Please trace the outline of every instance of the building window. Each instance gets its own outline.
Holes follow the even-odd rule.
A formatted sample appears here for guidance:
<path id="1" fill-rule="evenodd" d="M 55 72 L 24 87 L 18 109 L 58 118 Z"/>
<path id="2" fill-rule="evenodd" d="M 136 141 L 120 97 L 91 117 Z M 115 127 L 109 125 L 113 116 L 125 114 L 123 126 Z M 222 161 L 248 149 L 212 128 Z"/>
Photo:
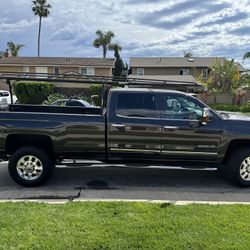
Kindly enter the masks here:
<path id="1" fill-rule="evenodd" d="M 55 75 L 59 75 L 60 73 L 60 68 L 59 67 L 55 67 L 54 69 L 54 73 Z"/>
<path id="2" fill-rule="evenodd" d="M 181 69 L 180 71 L 180 75 L 190 75 L 190 70 L 188 69 Z"/>
<path id="3" fill-rule="evenodd" d="M 142 76 L 144 75 L 144 68 L 137 68 L 137 75 Z"/>
<path id="4" fill-rule="evenodd" d="M 47 78 L 48 76 L 48 67 L 35 67 L 35 71 L 37 79 L 38 78 Z"/>
<path id="5" fill-rule="evenodd" d="M 24 75 L 25 77 L 29 77 L 30 70 L 29 66 L 25 66 L 23 67 L 23 71 L 25 74 Z"/>
<path id="6" fill-rule="evenodd" d="M 95 71 L 94 68 L 80 68 L 80 74 L 83 75 L 95 75 Z"/>
<path id="7" fill-rule="evenodd" d="M 209 74 L 210 70 L 208 69 L 202 69 L 202 73 L 203 79 L 206 79 L 207 81 Z"/>

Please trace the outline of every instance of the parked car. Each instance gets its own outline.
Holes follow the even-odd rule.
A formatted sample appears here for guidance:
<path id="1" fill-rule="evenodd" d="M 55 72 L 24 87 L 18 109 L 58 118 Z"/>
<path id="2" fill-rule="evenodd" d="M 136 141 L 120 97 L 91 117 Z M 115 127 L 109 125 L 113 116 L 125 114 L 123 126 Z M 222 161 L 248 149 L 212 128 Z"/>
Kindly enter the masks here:
<path id="1" fill-rule="evenodd" d="M 60 99 L 56 101 L 52 103 L 51 102 L 51 106 L 63 106 L 80 107 L 94 107 L 86 101 L 77 99 Z"/>
<path id="2" fill-rule="evenodd" d="M 11 104 L 11 97 L 10 92 L 4 90 L 0 90 L 0 104 Z M 14 94 L 13 96 L 13 103 L 16 103 L 17 99 L 17 98 Z"/>
<path id="3" fill-rule="evenodd" d="M 226 113 L 217 113 L 199 100 L 183 92 L 145 88 L 115 88 L 110 90 L 106 108 L 88 107 L 79 108 L 75 107 L 63 107 L 16 105 L 12 105 L 9 112 L 0 112 L 1 133 L 0 138 L 0 148 L 1 158 L 9 160 L 8 168 L 11 176 L 16 182 L 24 186 L 38 186 L 45 182 L 50 175 L 56 163 L 66 159 L 93 159 L 105 162 L 140 162 L 147 163 L 160 162 L 167 166 L 197 167 L 216 167 L 224 171 L 231 181 L 241 186 L 250 186 L 250 117 L 242 116 L 232 116 Z"/>

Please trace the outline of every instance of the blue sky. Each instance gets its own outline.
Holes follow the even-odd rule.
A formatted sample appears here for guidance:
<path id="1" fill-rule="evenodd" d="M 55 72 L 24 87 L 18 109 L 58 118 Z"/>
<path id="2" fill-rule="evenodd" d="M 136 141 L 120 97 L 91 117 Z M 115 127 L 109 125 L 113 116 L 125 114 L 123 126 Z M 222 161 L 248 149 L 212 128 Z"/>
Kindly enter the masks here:
<path id="1" fill-rule="evenodd" d="M 43 20 L 42 33 L 42 43 L 41 56 L 95 57 L 102 56 L 101 50 L 92 47 L 96 29 L 111 30 L 116 34 L 115 40 L 123 47 L 122 55 L 126 60 L 132 56 L 183 56 L 183 51 L 191 51 L 194 56 L 223 56 L 235 59 L 241 63 L 244 52 L 250 51 L 250 0 L 141 0 L 48 0 L 53 7 L 50 17 Z M 5 1 L 1 0 L 0 5 L 1 12 L 0 19 L 0 50 L 4 50 L 8 41 L 26 44 L 21 53 L 22 56 L 36 56 L 38 22 L 38 18 L 34 16 L 31 10 L 31 0 L 11 0 Z M 250 67 L 250 60 L 245 63 L 245 67 Z M 111 51 L 108 56 L 113 57 Z"/>

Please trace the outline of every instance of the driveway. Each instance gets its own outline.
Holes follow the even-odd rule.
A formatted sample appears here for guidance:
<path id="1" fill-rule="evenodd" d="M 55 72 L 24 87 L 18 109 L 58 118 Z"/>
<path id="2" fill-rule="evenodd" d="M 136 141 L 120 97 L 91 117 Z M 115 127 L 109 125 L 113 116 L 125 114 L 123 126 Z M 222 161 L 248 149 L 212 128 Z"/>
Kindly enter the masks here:
<path id="1" fill-rule="evenodd" d="M 219 178 L 214 170 L 201 170 L 165 169 L 153 167 L 149 168 L 131 167 L 130 168 L 109 166 L 98 164 L 92 166 L 84 165 L 77 167 L 57 167 L 49 181 L 44 186 L 33 188 L 25 188 L 20 186 L 13 182 L 8 173 L 6 163 L 0 163 L 0 199 L 66 199 L 70 200 L 81 199 L 141 199 L 152 200 L 191 201 L 229 201 L 250 202 L 249 188 L 242 188 L 236 187 L 227 182 L 223 179 Z"/>

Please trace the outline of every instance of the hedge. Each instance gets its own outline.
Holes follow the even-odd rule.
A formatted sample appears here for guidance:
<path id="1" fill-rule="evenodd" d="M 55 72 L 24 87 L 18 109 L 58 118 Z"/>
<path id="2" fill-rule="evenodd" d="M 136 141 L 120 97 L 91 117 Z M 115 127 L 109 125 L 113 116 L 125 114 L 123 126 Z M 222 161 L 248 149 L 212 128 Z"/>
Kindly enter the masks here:
<path id="1" fill-rule="evenodd" d="M 213 105 L 208 105 L 212 108 L 216 110 L 224 111 L 239 112 L 250 112 L 250 106 L 249 104 L 241 105 L 225 104 L 211 104 Z"/>
<path id="2" fill-rule="evenodd" d="M 48 96 L 52 93 L 54 89 L 54 85 L 50 83 L 46 82 L 40 82 L 22 81 L 18 81 L 20 82 L 15 83 L 14 88 L 15 93 L 17 97 L 19 103 L 24 104 L 42 104 L 43 101 L 47 99 Z"/>
<path id="3" fill-rule="evenodd" d="M 102 90 L 102 84 L 92 84 L 90 87 L 90 93 L 92 97 L 92 95 L 96 95 L 99 97 L 93 100 L 93 101 L 96 106 L 101 106 Z"/>

